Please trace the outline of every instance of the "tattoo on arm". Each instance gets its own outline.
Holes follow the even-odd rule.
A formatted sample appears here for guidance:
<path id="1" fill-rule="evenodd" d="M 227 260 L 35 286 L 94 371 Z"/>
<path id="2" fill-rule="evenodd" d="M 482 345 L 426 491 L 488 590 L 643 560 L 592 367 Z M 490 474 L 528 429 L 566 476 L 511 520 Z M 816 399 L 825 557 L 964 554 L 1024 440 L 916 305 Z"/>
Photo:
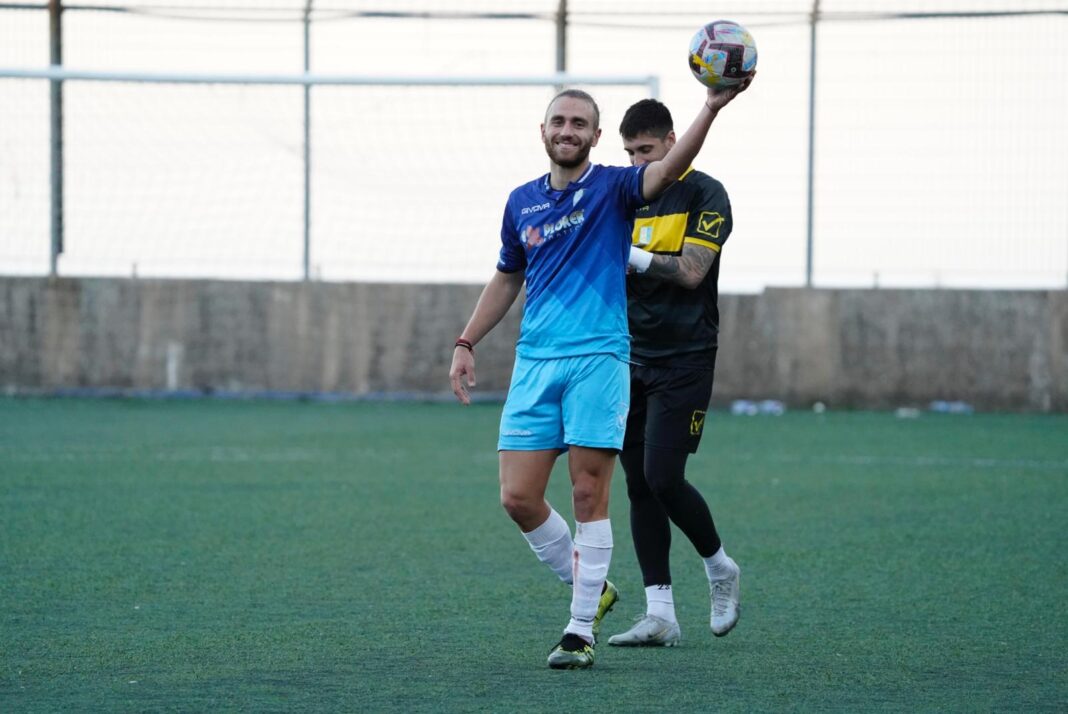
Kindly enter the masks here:
<path id="1" fill-rule="evenodd" d="M 690 289 L 696 288 L 708 272 L 719 254 L 715 251 L 706 247 L 688 243 L 684 245 L 682 254 L 678 256 L 656 254 L 645 275 L 678 284 Z"/>

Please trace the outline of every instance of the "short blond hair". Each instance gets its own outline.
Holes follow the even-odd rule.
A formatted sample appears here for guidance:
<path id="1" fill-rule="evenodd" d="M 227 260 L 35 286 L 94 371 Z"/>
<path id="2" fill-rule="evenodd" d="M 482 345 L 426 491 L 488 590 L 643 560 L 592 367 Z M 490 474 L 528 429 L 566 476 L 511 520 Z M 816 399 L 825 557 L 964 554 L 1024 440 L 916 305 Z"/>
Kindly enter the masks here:
<path id="1" fill-rule="evenodd" d="M 561 91 L 554 96 L 547 107 L 546 112 L 546 118 L 547 120 L 549 110 L 555 102 L 559 99 L 567 97 L 581 100 L 590 104 L 593 110 L 593 129 L 599 128 L 600 112 L 598 105 L 591 94 L 579 89 L 569 88 Z"/>

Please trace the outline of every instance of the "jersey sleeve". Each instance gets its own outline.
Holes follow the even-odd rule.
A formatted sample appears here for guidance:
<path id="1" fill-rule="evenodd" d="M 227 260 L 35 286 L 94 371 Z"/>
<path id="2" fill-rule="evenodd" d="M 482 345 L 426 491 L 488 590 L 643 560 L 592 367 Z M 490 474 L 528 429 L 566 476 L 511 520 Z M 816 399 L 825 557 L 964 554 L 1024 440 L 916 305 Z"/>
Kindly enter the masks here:
<path id="1" fill-rule="evenodd" d="M 733 223 L 730 202 L 724 187 L 720 183 L 713 181 L 705 181 L 697 193 L 689 209 L 684 243 L 699 245 L 719 252 L 732 231 Z"/>
<path id="2" fill-rule="evenodd" d="M 506 273 L 514 273 L 526 269 L 526 253 L 518 235 L 515 222 L 512 216 L 511 201 L 505 206 L 501 229 L 501 246 L 496 270 Z"/>
<path id="3" fill-rule="evenodd" d="M 623 169 L 621 176 L 621 186 L 623 195 L 628 211 L 634 211 L 648 203 L 643 196 L 643 177 L 648 164 L 644 164 L 638 167 L 628 167 Z"/>

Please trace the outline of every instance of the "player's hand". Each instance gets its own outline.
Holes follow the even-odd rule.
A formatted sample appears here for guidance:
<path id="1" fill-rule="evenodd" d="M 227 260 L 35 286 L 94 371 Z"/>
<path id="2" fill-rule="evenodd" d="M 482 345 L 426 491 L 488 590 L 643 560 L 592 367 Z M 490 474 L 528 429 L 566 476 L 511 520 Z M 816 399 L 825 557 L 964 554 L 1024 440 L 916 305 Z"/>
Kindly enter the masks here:
<path id="1" fill-rule="evenodd" d="M 706 104 L 713 112 L 717 112 L 728 104 L 739 94 L 747 90 L 752 83 L 756 75 L 756 70 L 753 73 L 739 84 L 733 87 L 721 88 L 709 88 L 707 93 Z"/>
<path id="2" fill-rule="evenodd" d="M 450 373 L 450 380 L 453 391 L 458 400 L 465 405 L 470 405 L 470 398 L 469 389 L 476 386 L 473 351 L 457 345 L 454 351 Z"/>

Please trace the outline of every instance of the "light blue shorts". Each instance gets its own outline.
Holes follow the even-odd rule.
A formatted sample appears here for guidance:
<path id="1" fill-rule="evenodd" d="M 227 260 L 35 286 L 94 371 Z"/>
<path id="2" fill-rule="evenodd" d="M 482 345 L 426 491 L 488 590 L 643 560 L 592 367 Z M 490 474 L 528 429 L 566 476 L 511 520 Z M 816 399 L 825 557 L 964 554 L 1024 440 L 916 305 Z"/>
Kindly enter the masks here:
<path id="1" fill-rule="evenodd" d="M 565 449 L 571 445 L 595 448 L 622 449 L 630 398 L 629 365 L 613 355 L 596 354 L 553 359 L 525 359 L 517 355 L 509 391 L 502 414 L 498 450 L 524 450 Z"/>

